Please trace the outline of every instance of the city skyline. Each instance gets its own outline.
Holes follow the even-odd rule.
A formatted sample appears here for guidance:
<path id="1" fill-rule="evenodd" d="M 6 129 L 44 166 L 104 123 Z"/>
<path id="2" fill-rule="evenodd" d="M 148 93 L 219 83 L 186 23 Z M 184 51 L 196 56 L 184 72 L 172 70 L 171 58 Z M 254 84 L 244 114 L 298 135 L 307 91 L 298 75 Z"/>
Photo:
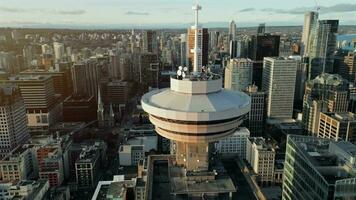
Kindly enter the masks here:
<path id="1" fill-rule="evenodd" d="M 47 2 L 43 0 L 32 1 L 30 5 L 23 0 L 14 1 L 6 0 L 0 0 L 0 27 L 57 27 L 78 28 L 82 27 L 93 28 L 136 28 L 141 27 L 146 28 L 150 27 L 159 28 L 182 28 L 193 23 L 189 5 L 194 1 L 189 0 L 177 1 L 152 0 L 147 6 L 144 0 L 135 0 L 127 2 L 120 0 L 115 1 L 111 0 L 100 1 L 96 0 L 89 0 L 85 1 L 81 0 L 75 2 L 67 0 L 59 2 Z M 217 2 L 217 1 L 206 0 L 201 2 L 205 7 L 206 12 L 202 14 L 203 23 L 205 27 L 225 27 L 229 20 L 235 20 L 238 27 L 244 27 L 255 26 L 262 21 L 271 26 L 303 25 L 303 16 L 306 11 L 316 10 L 317 4 L 314 0 L 289 1 L 275 0 L 268 3 L 262 2 L 255 0 L 250 1 L 248 5 L 241 0 L 233 1 L 225 0 Z M 356 24 L 356 3 L 351 0 L 344 0 L 336 2 L 329 0 L 320 2 L 320 19 L 340 19 L 340 25 L 349 25 Z"/>

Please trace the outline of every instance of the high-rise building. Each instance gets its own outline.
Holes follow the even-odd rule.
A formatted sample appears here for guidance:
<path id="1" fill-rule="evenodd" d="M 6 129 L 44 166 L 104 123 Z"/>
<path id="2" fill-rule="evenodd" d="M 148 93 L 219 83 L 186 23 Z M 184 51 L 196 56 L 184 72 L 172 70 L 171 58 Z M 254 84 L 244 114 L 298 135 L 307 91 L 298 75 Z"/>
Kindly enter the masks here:
<path id="1" fill-rule="evenodd" d="M 309 77 L 309 80 L 313 79 L 317 76 L 322 73 L 333 73 L 334 57 L 334 53 L 336 49 L 336 35 L 338 32 L 339 20 L 319 20 L 317 25 L 313 30 L 313 37 L 311 38 L 310 51 Z"/>
<path id="2" fill-rule="evenodd" d="M 156 199 L 152 192 L 160 183 L 153 183 L 153 175 L 158 168 L 155 165 L 155 160 L 166 159 L 165 164 L 162 163 L 161 168 L 167 166 L 170 191 L 164 191 L 169 193 L 166 199 L 170 199 L 172 192 L 176 198 L 184 197 L 186 198 L 199 197 L 220 199 L 224 199 L 232 193 L 236 191 L 229 177 L 222 177 L 212 170 L 212 163 L 209 162 L 209 143 L 223 139 L 233 134 L 250 110 L 250 99 L 246 94 L 222 89 L 222 80 L 220 76 L 203 70 L 200 61 L 198 36 L 201 35 L 201 29 L 196 29 L 194 38 L 195 43 L 193 49 L 194 58 L 193 72 L 186 77 L 184 69 L 179 69 L 176 77 L 171 76 L 171 87 L 159 90 L 154 90 L 144 95 L 141 100 L 142 107 L 149 115 L 150 120 L 155 126 L 156 132 L 162 136 L 172 141 L 171 152 L 173 155 L 168 157 L 164 155 L 150 156 L 147 166 L 149 165 L 147 181 L 147 200 Z M 198 4 L 193 7 L 196 13 L 195 29 L 198 27 L 198 13 L 201 8 Z M 191 43 L 191 37 L 188 42 Z M 194 185 L 191 184 L 193 180 Z"/>
<path id="3" fill-rule="evenodd" d="M 306 84 L 305 94 L 303 100 L 303 115 L 302 119 L 304 128 L 309 134 L 316 135 L 317 133 L 320 112 L 348 112 L 349 94 L 349 84 L 347 80 L 343 79 L 340 75 L 334 74 L 327 74 L 325 73 L 318 76 L 313 80 L 308 81 Z"/>
<path id="4" fill-rule="evenodd" d="M 208 62 L 209 48 L 209 36 L 208 29 L 199 27 L 198 30 L 198 46 L 200 50 L 200 53 L 198 53 L 198 58 L 200 67 L 201 66 L 207 66 Z M 194 49 L 195 41 L 195 29 L 196 28 L 192 27 L 188 29 L 188 41 L 187 39 L 188 44 L 187 45 L 188 49 L 187 50 L 189 63 L 192 67 L 194 64 L 194 53 L 192 50 Z"/>
<path id="5" fill-rule="evenodd" d="M 47 76 L 47 75 L 52 77 L 54 89 L 55 94 L 61 95 L 62 99 L 64 99 L 71 95 L 73 92 L 73 88 L 71 74 L 69 69 L 62 70 L 60 71 L 51 70 L 32 69 L 32 70 L 21 71 L 20 75 L 31 75 L 35 76 L 39 75 L 39 76 L 43 75 Z"/>
<path id="6" fill-rule="evenodd" d="M 123 54 L 120 56 L 119 63 L 120 80 L 124 81 L 131 80 L 132 78 L 132 72 L 133 68 L 132 55 L 130 54 Z"/>
<path id="7" fill-rule="evenodd" d="M 237 56 L 237 43 L 238 45 L 236 38 L 237 37 L 236 33 L 237 29 L 236 28 L 236 24 L 234 20 L 233 19 L 230 23 L 229 27 L 228 40 L 228 47 L 231 59 L 232 58 L 236 58 Z"/>
<path id="8" fill-rule="evenodd" d="M 266 26 L 265 28 L 266 24 L 265 23 L 261 23 L 261 25 L 260 23 L 257 29 L 257 35 L 264 35 L 265 33 Z"/>
<path id="9" fill-rule="evenodd" d="M 349 52 L 347 56 L 344 57 L 344 63 L 346 66 L 348 74 L 348 80 L 353 83 L 355 83 L 356 77 L 356 52 Z"/>
<path id="10" fill-rule="evenodd" d="M 252 167 L 254 171 L 258 176 L 257 182 L 262 185 L 267 184 L 265 185 L 271 184 L 274 180 L 274 175 L 275 155 L 276 153 L 274 148 L 273 148 L 271 144 L 267 143 L 263 137 L 252 137 L 247 140 L 246 160 L 249 162 Z"/>
<path id="11" fill-rule="evenodd" d="M 86 87 L 86 82 L 85 78 L 83 78 L 85 75 L 85 65 L 83 64 L 74 64 L 71 68 L 72 77 L 73 85 L 73 91 L 75 95 L 82 95 L 83 93 L 87 94 Z"/>
<path id="12" fill-rule="evenodd" d="M 244 91 L 250 96 L 251 100 L 251 111 L 249 112 L 248 119 L 244 123 L 249 130 L 251 134 L 251 136 L 255 137 L 256 136 L 262 136 L 263 130 L 264 130 L 265 116 L 265 115 L 266 93 L 262 91 L 258 91 L 258 87 L 254 85 L 251 85 Z"/>
<path id="13" fill-rule="evenodd" d="M 144 52 L 158 54 L 158 44 L 156 31 L 150 30 L 144 32 L 143 41 L 143 48 Z"/>
<path id="14" fill-rule="evenodd" d="M 160 64 L 159 59 L 157 54 L 149 53 L 145 53 L 140 55 L 139 68 L 139 82 L 147 86 L 148 87 L 154 88 L 158 88 L 158 81 L 160 69 Z"/>
<path id="15" fill-rule="evenodd" d="M 65 55 L 65 50 L 64 45 L 63 43 L 55 42 L 53 44 L 53 49 L 55 58 L 55 62 L 57 63 L 60 62 Z"/>
<path id="16" fill-rule="evenodd" d="M 240 59 L 230 59 L 225 69 L 225 88 L 228 89 L 236 91 L 241 91 L 245 90 L 248 86 L 252 84 L 252 70 L 253 64 L 251 60 L 249 59 L 242 58 Z"/>
<path id="17" fill-rule="evenodd" d="M 74 64 L 71 69 L 72 73 L 73 85 L 74 94 L 76 94 L 84 96 L 93 96 L 97 97 L 97 89 L 99 81 L 100 76 L 99 71 L 99 67 L 98 60 L 95 58 L 91 58 L 81 62 L 80 64 Z"/>
<path id="18" fill-rule="evenodd" d="M 188 59 L 187 54 L 188 56 L 187 41 L 187 34 L 181 34 L 180 39 L 180 57 L 181 55 L 180 60 L 181 58 L 180 63 L 180 65 L 183 66 L 188 66 L 189 62 L 188 64 Z"/>
<path id="19" fill-rule="evenodd" d="M 108 72 L 109 70 L 109 77 L 114 78 L 119 78 L 120 76 L 120 69 L 119 71 L 120 63 L 120 57 L 118 52 L 114 50 L 110 50 L 109 53 L 109 63 L 110 61 Z"/>
<path id="20" fill-rule="evenodd" d="M 320 115 L 318 127 L 318 132 L 317 137 L 323 138 L 327 138 L 332 139 L 336 141 L 348 141 L 354 143 L 356 142 L 356 118 L 355 114 L 350 112 L 340 113 L 327 113 L 321 112 Z"/>
<path id="21" fill-rule="evenodd" d="M 316 27 L 319 13 L 314 11 L 309 12 L 305 13 L 304 18 L 304 22 L 302 38 L 302 48 L 303 48 L 302 52 L 304 56 L 308 56 L 310 51 L 310 46 L 309 46 L 311 38 L 312 39 L 314 39 L 310 36 L 312 35 L 312 30 Z"/>
<path id="22" fill-rule="evenodd" d="M 237 32 L 236 24 L 234 20 L 233 19 L 230 23 L 229 28 L 229 41 L 236 41 L 236 30 Z"/>
<path id="23" fill-rule="evenodd" d="M 280 35 L 260 34 L 256 36 L 252 36 L 251 41 L 250 39 L 248 47 L 249 49 L 249 53 L 248 54 L 250 59 L 254 61 L 253 68 L 253 81 L 257 86 L 261 88 L 262 86 L 263 63 L 263 61 L 265 57 L 279 57 Z"/>
<path id="24" fill-rule="evenodd" d="M 61 120 L 62 116 L 62 104 L 55 95 L 54 89 L 53 78 L 48 75 L 19 75 L 10 77 L 7 82 L 15 84 L 19 87 L 22 96 L 26 107 L 27 121 L 28 126 L 32 132 L 39 131 L 46 131 L 59 120 Z"/>
<path id="25" fill-rule="evenodd" d="M 354 199 L 356 195 L 356 189 L 355 166 L 354 162 L 355 156 L 356 146 L 351 143 L 343 141 L 341 142 L 336 142 L 331 140 L 307 136 L 288 135 L 286 153 L 284 165 L 282 192 L 282 200 L 290 200 L 329 199 Z"/>
<path id="26" fill-rule="evenodd" d="M 1 137 L 0 144 L 1 151 L 0 152 L 0 158 L 2 158 L 9 154 L 14 149 L 23 144 L 28 142 L 30 137 L 27 125 L 26 110 L 24 102 L 19 89 L 17 87 L 8 85 L 2 85 L 0 88 L 0 122 L 1 120 L 0 133 Z"/>
<path id="27" fill-rule="evenodd" d="M 267 117 L 273 119 L 291 119 L 293 112 L 294 92 L 295 88 L 296 74 L 298 62 L 297 60 L 286 58 L 268 58 L 264 58 L 263 72 L 262 89 L 267 95 L 267 107 L 266 105 L 267 113 Z"/>

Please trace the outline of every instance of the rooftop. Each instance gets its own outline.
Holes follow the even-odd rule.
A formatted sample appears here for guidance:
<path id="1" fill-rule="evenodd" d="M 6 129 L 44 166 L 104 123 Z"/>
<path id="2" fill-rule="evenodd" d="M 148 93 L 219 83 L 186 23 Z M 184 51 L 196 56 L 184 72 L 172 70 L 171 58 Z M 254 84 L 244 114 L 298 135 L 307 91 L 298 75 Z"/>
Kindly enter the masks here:
<path id="1" fill-rule="evenodd" d="M 356 173 L 355 163 L 356 155 L 356 145 L 349 142 L 336 142 L 331 140 L 304 136 L 288 136 L 294 139 L 300 150 L 304 156 L 314 167 L 323 177 L 328 183 L 333 185 L 338 180 L 346 179 L 348 178 L 355 177 Z"/>
<path id="2" fill-rule="evenodd" d="M 12 81 L 43 81 L 51 78 L 51 76 L 49 75 L 15 75 L 17 76 L 13 76 L 9 77 L 9 80 Z"/>

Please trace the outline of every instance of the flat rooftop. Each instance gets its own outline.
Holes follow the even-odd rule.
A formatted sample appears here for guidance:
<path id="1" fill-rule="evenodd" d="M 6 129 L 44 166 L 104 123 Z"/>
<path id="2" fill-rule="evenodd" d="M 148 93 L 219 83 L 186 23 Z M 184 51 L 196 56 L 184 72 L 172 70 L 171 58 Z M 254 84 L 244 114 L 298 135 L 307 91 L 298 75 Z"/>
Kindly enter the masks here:
<path id="1" fill-rule="evenodd" d="M 49 75 L 16 75 L 18 76 L 13 76 L 9 77 L 9 80 L 12 81 L 43 81 L 51 78 L 51 76 Z"/>
<path id="2" fill-rule="evenodd" d="M 349 161 L 344 159 L 347 157 L 343 157 L 336 153 L 336 150 L 330 149 L 330 145 L 334 144 L 339 148 L 345 150 L 346 154 L 348 154 L 355 159 L 356 155 L 356 146 L 351 143 L 347 142 L 336 142 L 326 139 L 312 138 L 309 140 L 298 141 L 297 143 L 303 155 L 311 162 L 314 167 L 324 178 L 329 184 L 333 185 L 338 180 L 340 180 L 355 177 L 356 173 L 355 169 Z"/>
<path id="3" fill-rule="evenodd" d="M 236 188 L 231 178 L 226 174 L 215 174 L 215 172 L 198 173 L 189 174 L 192 176 L 197 176 L 197 178 L 187 177 L 184 168 L 177 166 L 173 164 L 175 158 L 170 155 L 155 155 L 153 156 L 149 156 L 148 162 L 148 172 L 146 192 L 147 198 L 149 200 L 168 200 L 172 199 L 187 200 L 189 199 L 188 195 L 198 195 L 204 194 L 217 195 L 219 199 L 225 199 L 224 193 L 225 194 L 232 192 L 236 192 Z M 215 179 L 205 179 L 204 176 L 210 176 L 214 173 Z M 204 181 L 198 181 L 201 176 Z"/>

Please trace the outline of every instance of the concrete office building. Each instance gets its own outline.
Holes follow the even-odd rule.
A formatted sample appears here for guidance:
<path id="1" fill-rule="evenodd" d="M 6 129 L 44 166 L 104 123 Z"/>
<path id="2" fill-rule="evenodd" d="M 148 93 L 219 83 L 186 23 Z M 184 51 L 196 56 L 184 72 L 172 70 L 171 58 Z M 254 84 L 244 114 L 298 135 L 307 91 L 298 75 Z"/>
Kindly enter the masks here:
<path id="1" fill-rule="evenodd" d="M 249 59 L 242 58 L 240 59 L 230 59 L 225 69 L 225 83 L 224 85 L 226 89 L 229 89 L 235 91 L 241 91 L 245 90 L 248 86 L 252 84 L 252 78 L 253 64 L 251 60 Z"/>
<path id="2" fill-rule="evenodd" d="M 4 158 L 0 161 L 0 177 L 2 181 L 9 181 L 9 182 L 13 181 L 30 180 L 38 177 L 38 166 L 36 156 L 34 149 L 30 146 L 25 145 L 19 147 L 15 149 Z"/>
<path id="3" fill-rule="evenodd" d="M 5 200 L 20 199 L 39 200 L 46 199 L 47 193 L 49 190 L 49 183 L 47 180 L 43 180 L 33 181 L 25 180 L 27 181 L 2 182 L 0 184 L 0 194 L 1 198 Z"/>
<path id="4" fill-rule="evenodd" d="M 354 199 L 356 196 L 356 183 L 355 172 L 356 168 L 354 163 L 355 157 L 356 147 L 355 145 L 345 141 L 337 142 L 331 140 L 307 136 L 288 135 L 285 161 L 284 165 L 284 169 L 282 200 L 292 200 L 296 199 L 300 200 L 319 199 Z"/>
<path id="5" fill-rule="evenodd" d="M 351 83 L 355 83 L 356 77 L 356 52 L 349 52 L 347 56 L 344 57 L 344 63 L 346 66 L 348 74 L 348 79 Z"/>
<path id="6" fill-rule="evenodd" d="M 348 141 L 354 143 L 356 142 L 356 118 L 355 114 L 350 112 L 346 113 L 325 113 L 321 112 L 320 114 L 319 121 L 318 126 L 319 124 L 317 137 L 324 138 L 332 139 L 336 141 Z"/>
<path id="7" fill-rule="evenodd" d="M 267 117 L 273 119 L 292 119 L 293 110 L 294 94 L 298 61 L 288 58 L 272 58 L 268 57 L 264 59 L 263 71 L 262 90 L 266 92 L 267 98 L 267 103 L 266 107 L 267 111 Z"/>
<path id="8" fill-rule="evenodd" d="M 247 140 L 250 136 L 250 132 L 247 128 L 241 127 L 236 130 L 234 134 L 217 142 L 215 145 L 216 150 L 223 156 L 238 156 L 241 160 L 246 159 Z"/>
<path id="9" fill-rule="evenodd" d="M 80 153 L 78 160 L 75 163 L 76 178 L 77 184 L 78 189 L 90 189 L 95 188 L 99 180 L 99 172 L 101 164 L 101 157 L 100 153 L 97 149 L 90 147 L 85 149 Z"/>
<path id="10" fill-rule="evenodd" d="M 3 158 L 9 154 L 13 150 L 19 146 L 28 142 L 30 138 L 29 131 L 27 126 L 26 115 L 26 110 L 24 102 L 18 87 L 11 85 L 0 85 L 0 123 L 1 121 L 0 134 L 1 138 L 0 145 L 0 158 Z"/>
<path id="11" fill-rule="evenodd" d="M 251 137 L 247 142 L 246 158 L 247 160 L 250 164 L 254 171 L 258 176 L 257 182 L 262 185 L 269 185 L 274 182 L 275 155 L 276 153 L 274 149 L 271 145 L 267 143 L 263 137 Z"/>
<path id="12" fill-rule="evenodd" d="M 316 136 L 318 129 L 318 127 L 320 112 L 342 113 L 348 111 L 349 97 L 349 84 L 347 80 L 343 79 L 340 75 L 332 74 L 327 74 L 325 73 L 318 76 L 314 79 L 307 82 L 304 96 L 303 101 L 303 113 L 302 120 L 304 128 L 308 133 Z"/>
<path id="13" fill-rule="evenodd" d="M 251 85 L 244 91 L 250 96 L 251 100 L 251 110 L 248 115 L 248 118 L 244 123 L 250 132 L 253 137 L 262 135 L 264 129 L 265 117 L 266 92 L 258 91 L 258 87 L 254 85 Z"/>
<path id="14" fill-rule="evenodd" d="M 57 122 L 62 119 L 62 105 L 58 98 L 55 94 L 54 89 L 53 78 L 48 75 L 19 75 L 10 77 L 7 81 L 9 83 L 16 84 L 19 88 L 25 104 L 27 113 L 27 124 L 31 132 L 38 132 L 47 131 L 49 127 L 53 125 Z"/>

